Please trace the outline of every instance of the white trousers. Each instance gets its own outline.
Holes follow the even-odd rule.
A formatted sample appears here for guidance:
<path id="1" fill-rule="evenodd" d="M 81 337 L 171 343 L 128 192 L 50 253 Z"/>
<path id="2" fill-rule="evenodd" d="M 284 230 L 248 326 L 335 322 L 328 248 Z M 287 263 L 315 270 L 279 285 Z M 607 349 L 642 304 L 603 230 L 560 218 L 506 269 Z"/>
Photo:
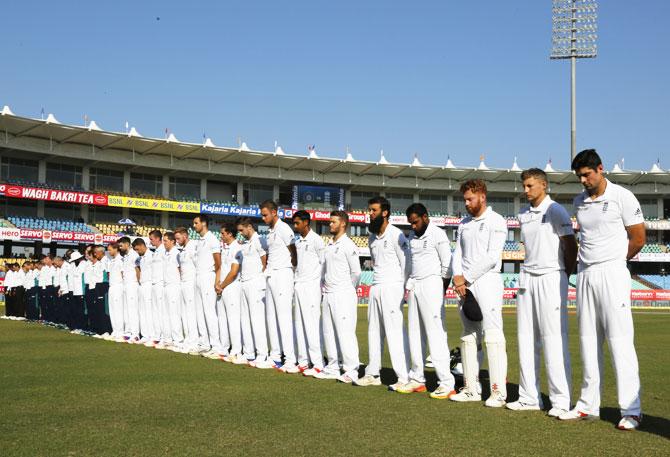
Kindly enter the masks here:
<path id="1" fill-rule="evenodd" d="M 241 354 L 242 348 L 241 321 L 241 290 L 239 281 L 235 281 L 226 287 L 222 293 L 220 300 L 217 300 L 217 313 L 219 317 L 219 326 L 222 345 L 225 351 L 230 354 L 237 355 Z"/>
<path id="2" fill-rule="evenodd" d="M 216 311 L 216 303 L 217 295 L 214 287 L 215 279 L 215 272 L 209 272 L 207 273 L 199 273 L 196 280 L 196 290 L 195 299 L 197 315 L 198 327 L 202 343 L 216 352 L 223 353 L 220 340 L 218 319 Z M 207 336 L 204 339 L 203 335 Z"/>
<path id="3" fill-rule="evenodd" d="M 549 397 L 553 407 L 570 410 L 571 374 L 570 356 L 568 346 L 568 331 L 567 308 L 568 278 L 564 271 L 556 271 L 540 275 L 522 273 L 524 278 L 517 300 L 517 315 L 519 358 L 520 367 L 519 400 L 527 404 L 542 405 L 540 389 L 540 348 L 543 348 L 549 391 Z"/>
<path id="4" fill-rule="evenodd" d="M 199 339 L 199 335 L 197 323 L 197 315 L 195 301 L 195 292 L 196 288 L 195 281 L 186 281 L 180 283 L 181 303 L 182 308 L 181 313 L 182 321 L 182 325 L 184 333 L 184 342 L 189 349 L 193 349 L 197 347 Z"/>
<path id="5" fill-rule="evenodd" d="M 427 341 L 430 354 L 438 380 L 439 385 L 444 386 L 450 390 L 454 390 L 455 380 L 450 370 L 450 355 L 445 327 L 445 314 L 443 280 L 440 276 L 431 276 L 420 280 L 410 281 L 411 290 L 408 291 L 408 332 L 411 357 L 411 368 L 409 377 L 417 382 L 425 383 L 424 366 L 424 341 Z"/>
<path id="6" fill-rule="evenodd" d="M 576 405 L 577 410 L 598 416 L 601 399 L 601 382 L 603 370 L 603 341 L 607 340 L 611 354 L 616 379 L 618 400 L 622 415 L 641 415 L 639 367 L 634 342 L 634 331 L 630 300 L 631 280 L 629 271 L 623 266 L 609 264 L 598 268 L 592 267 L 579 273 L 577 279 L 577 309 L 583 370 L 583 379 L 580 397 Z"/>
<path id="7" fill-rule="evenodd" d="M 258 278 L 242 282 L 242 310 L 241 308 L 242 319 L 244 356 L 251 359 L 255 358 L 258 362 L 267 360 L 268 356 L 268 348 L 266 324 L 265 309 L 265 277 L 259 276 Z"/>
<path id="8" fill-rule="evenodd" d="M 167 304 L 167 308 L 169 319 L 165 322 L 169 322 L 169 340 L 174 344 L 181 344 L 184 340 L 184 335 L 182 325 L 182 315 L 181 292 L 179 283 L 171 283 L 165 285 L 164 292 L 165 296 L 163 301 Z"/>
<path id="9" fill-rule="evenodd" d="M 157 341 L 163 339 L 162 329 L 163 331 L 163 312 L 164 290 L 163 283 L 152 284 L 152 308 L 153 330 L 152 339 Z"/>
<path id="10" fill-rule="evenodd" d="M 458 305 L 463 328 L 461 338 L 463 342 L 474 341 L 479 349 L 485 343 L 487 350 L 490 384 L 491 391 L 499 391 L 506 399 L 507 359 L 502 319 L 503 283 L 500 274 L 496 272 L 490 272 L 483 275 L 472 284 L 469 288 L 478 302 L 484 319 L 478 322 L 469 320 L 464 314 L 462 308 L 462 302 Z M 463 357 L 464 378 L 466 385 L 470 387 L 479 371 L 479 364 L 476 356 L 472 358 Z M 473 373 L 473 376 L 468 379 L 468 373 Z M 465 366 L 471 364 L 475 366 Z"/>
<path id="11" fill-rule="evenodd" d="M 368 331 L 369 361 L 366 370 L 367 375 L 379 376 L 380 372 L 385 336 L 388 343 L 391 363 L 399 382 L 404 383 L 409 382 L 408 369 L 408 359 L 409 351 L 407 333 L 404 326 L 403 305 L 405 288 L 402 282 L 393 283 L 375 284 L 370 288 L 368 310 Z"/>
<path id="12" fill-rule="evenodd" d="M 266 312 L 267 324 L 270 346 L 270 355 L 273 360 L 280 361 L 283 353 L 287 365 L 296 364 L 292 303 L 294 290 L 293 269 L 272 270 L 267 278 L 266 301 Z"/>
<path id="13" fill-rule="evenodd" d="M 116 337 L 120 337 L 124 335 L 124 320 L 123 311 L 124 305 L 123 303 L 124 299 L 123 284 L 119 283 L 120 284 L 110 284 L 108 293 L 109 311 L 110 320 L 112 328 L 112 336 Z"/>
<path id="14" fill-rule="evenodd" d="M 124 283 L 124 326 L 126 334 L 132 337 L 138 337 L 140 333 L 139 310 L 139 299 L 138 294 L 139 284 L 136 282 Z"/>
<path id="15" fill-rule="evenodd" d="M 359 357 L 359 351 L 356 333 L 357 313 L 357 296 L 354 287 L 350 289 L 324 293 L 322 300 L 322 315 L 324 343 L 327 355 L 328 363 L 324 371 L 333 374 L 340 374 L 340 368 L 338 360 L 341 355 L 343 373 L 354 380 L 358 379 Z"/>
<path id="16" fill-rule="evenodd" d="M 302 366 L 308 366 L 310 363 L 316 368 L 323 370 L 322 339 L 322 335 L 320 322 L 321 318 L 321 301 L 322 297 L 320 280 L 315 281 L 295 283 L 294 289 L 295 309 L 294 307 L 295 316 L 294 320 L 295 324 L 297 345 L 298 347 L 298 363 Z"/>
<path id="17" fill-rule="evenodd" d="M 139 317 L 139 326 L 142 337 L 149 338 L 153 338 L 154 332 L 153 328 L 152 305 L 152 285 L 150 284 L 142 284 L 138 289 Z"/>

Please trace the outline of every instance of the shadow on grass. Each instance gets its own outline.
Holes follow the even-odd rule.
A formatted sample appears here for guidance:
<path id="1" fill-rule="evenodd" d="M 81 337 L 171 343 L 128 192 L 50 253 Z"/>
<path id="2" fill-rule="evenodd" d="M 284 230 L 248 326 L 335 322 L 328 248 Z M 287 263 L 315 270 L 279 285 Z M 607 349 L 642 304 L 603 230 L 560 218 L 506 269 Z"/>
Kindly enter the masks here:
<path id="1" fill-rule="evenodd" d="M 638 432 L 643 432 L 659 436 L 670 440 L 670 419 L 647 415 L 643 413 L 643 420 Z M 610 422 L 615 428 L 621 418 L 620 410 L 617 408 L 606 407 L 601 409 L 600 415 L 602 420 Z"/>

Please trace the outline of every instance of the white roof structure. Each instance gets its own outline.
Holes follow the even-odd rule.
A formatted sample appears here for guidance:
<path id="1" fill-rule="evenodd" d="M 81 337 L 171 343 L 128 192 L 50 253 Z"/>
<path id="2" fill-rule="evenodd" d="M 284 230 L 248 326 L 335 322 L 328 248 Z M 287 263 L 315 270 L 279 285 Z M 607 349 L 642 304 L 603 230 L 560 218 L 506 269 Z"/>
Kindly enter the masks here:
<path id="1" fill-rule="evenodd" d="M 133 126 L 128 132 L 115 132 L 103 130 L 92 121 L 86 126 L 62 124 L 51 113 L 45 120 L 18 116 L 6 105 L 0 114 L 0 149 L 33 153 L 37 155 L 62 157 L 83 161 L 93 160 L 144 169 L 171 169 L 176 172 L 206 176 L 222 175 L 237 179 L 277 180 L 278 173 L 282 181 L 313 182 L 326 185 L 339 185 L 356 188 L 445 192 L 449 189 L 454 192 L 458 189 L 457 183 L 473 178 L 480 178 L 489 182 L 491 191 L 517 194 L 514 183 L 518 183 L 521 168 L 502 169 L 488 167 L 482 159 L 478 167 L 456 167 L 449 156 L 446 165 L 423 165 L 416 156 L 412 164 L 390 163 L 381 150 L 378 162 L 356 160 L 349 153 L 345 160 L 318 156 L 312 148 L 308 156 L 285 153 L 278 145 L 273 151 L 252 150 L 244 141 L 239 147 L 218 147 L 208 137 L 204 144 L 179 141 L 172 133 L 167 139 L 142 137 Z M 649 194 L 670 193 L 670 173 L 655 164 L 650 171 L 613 170 L 608 177 L 617 183 L 636 187 L 636 194 Z M 582 189 L 571 171 L 556 170 L 548 163 L 545 169 L 549 175 L 553 193 L 574 194 Z"/>

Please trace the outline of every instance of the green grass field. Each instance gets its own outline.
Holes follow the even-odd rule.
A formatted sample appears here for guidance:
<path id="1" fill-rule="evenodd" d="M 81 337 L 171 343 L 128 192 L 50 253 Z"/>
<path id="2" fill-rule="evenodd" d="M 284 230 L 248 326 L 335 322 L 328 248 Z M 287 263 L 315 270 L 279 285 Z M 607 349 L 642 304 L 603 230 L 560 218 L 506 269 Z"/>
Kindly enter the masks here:
<path id="1" fill-rule="evenodd" d="M 546 417 L 544 412 L 515 412 L 485 408 L 482 403 L 464 404 L 429 399 L 427 394 L 400 395 L 376 387 L 362 388 L 229 364 L 192 356 L 97 340 L 37 325 L 0 320 L 0 456 L 9 456 L 310 455 L 412 455 L 576 455 L 670 455 L 670 364 L 669 345 L 670 313 L 636 313 L 636 344 L 640 361 L 645 418 L 640 431 L 620 432 L 613 427 L 619 419 L 612 372 L 608 356 L 601 421 L 565 423 Z M 508 340 L 510 401 L 516 399 L 518 372 L 515 317 L 511 311 L 504 316 Z M 581 375 L 575 316 L 571 316 L 571 345 L 575 385 L 572 394 L 577 394 Z M 366 310 L 360 308 L 358 330 L 362 361 L 367 357 Z M 460 326 L 455 310 L 447 310 L 450 345 L 457 345 Z M 385 369 L 383 379 L 387 384 L 393 377 L 390 369 Z M 387 357 L 383 366 L 391 367 Z"/>

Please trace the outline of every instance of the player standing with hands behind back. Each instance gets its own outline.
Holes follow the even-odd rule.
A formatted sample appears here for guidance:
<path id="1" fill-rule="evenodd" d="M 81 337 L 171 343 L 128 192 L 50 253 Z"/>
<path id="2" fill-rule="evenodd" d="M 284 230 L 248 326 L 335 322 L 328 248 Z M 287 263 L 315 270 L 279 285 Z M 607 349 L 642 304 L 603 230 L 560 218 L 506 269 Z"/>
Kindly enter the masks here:
<path id="1" fill-rule="evenodd" d="M 548 414 L 556 418 L 570 409 L 571 373 L 568 345 L 567 297 L 568 289 L 568 277 L 575 267 L 577 248 L 572 222 L 567 211 L 547 195 L 547 177 L 545 172 L 534 167 L 520 174 L 525 194 L 530 205 L 520 212 L 521 236 L 525 246 L 525 258 L 520 274 L 517 313 L 520 369 L 519 400 L 505 405 L 512 410 L 538 410 L 542 408 L 540 389 L 540 347 L 543 347 L 550 399 L 552 407 Z"/>
<path id="2" fill-rule="evenodd" d="M 623 430 L 633 430 L 639 427 L 641 420 L 640 385 L 638 362 L 634 344 L 634 329 L 630 304 L 631 278 L 625 262 L 636 255 L 645 243 L 646 238 L 643 215 L 639 203 L 632 192 L 604 178 L 602 160 L 594 149 L 581 151 L 572 161 L 572 168 L 585 190 L 573 200 L 580 229 L 580 244 L 578 256 L 577 305 L 581 352 L 583 367 L 583 380 L 580 398 L 574 409 L 560 416 L 560 420 L 594 419 L 598 417 L 600 408 L 601 374 L 603 370 L 602 345 L 606 337 L 610 349 L 617 383 L 617 392 L 622 418 L 617 427 Z"/>
<path id="3" fill-rule="evenodd" d="M 463 327 L 461 340 L 462 344 L 461 352 L 465 386 L 458 394 L 448 397 L 454 401 L 479 401 L 481 397 L 477 390 L 477 378 L 479 371 L 477 349 L 484 341 L 487 350 L 491 395 L 484 404 L 489 407 L 500 407 L 505 406 L 507 366 L 506 341 L 503 331 L 502 312 L 503 283 L 500 274 L 502 253 L 507 233 L 507 225 L 504 218 L 487 205 L 487 190 L 485 182 L 477 179 L 464 182 L 460 188 L 469 216 L 463 219 L 458 227 L 456 246 L 452 259 L 453 284 L 456 292 L 461 300 L 459 308 Z"/>

